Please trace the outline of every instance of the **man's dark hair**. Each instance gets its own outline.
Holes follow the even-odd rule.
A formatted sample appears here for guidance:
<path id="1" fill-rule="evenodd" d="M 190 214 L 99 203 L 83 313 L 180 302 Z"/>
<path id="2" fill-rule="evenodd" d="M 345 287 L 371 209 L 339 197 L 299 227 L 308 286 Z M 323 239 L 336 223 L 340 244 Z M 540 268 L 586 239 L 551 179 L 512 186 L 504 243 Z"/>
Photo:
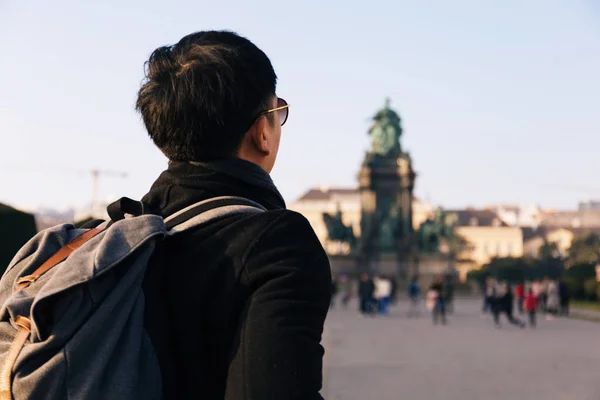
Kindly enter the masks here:
<path id="1" fill-rule="evenodd" d="M 241 145 L 244 134 L 261 112 L 271 107 L 270 101 L 275 93 L 277 78 L 268 56 L 247 39 L 229 31 L 202 31 L 185 36 L 176 45 L 157 48 L 151 55 L 146 65 L 146 80 L 139 91 L 136 108 L 141 114 L 148 133 L 154 142 L 171 161 L 203 161 L 236 155 Z"/>

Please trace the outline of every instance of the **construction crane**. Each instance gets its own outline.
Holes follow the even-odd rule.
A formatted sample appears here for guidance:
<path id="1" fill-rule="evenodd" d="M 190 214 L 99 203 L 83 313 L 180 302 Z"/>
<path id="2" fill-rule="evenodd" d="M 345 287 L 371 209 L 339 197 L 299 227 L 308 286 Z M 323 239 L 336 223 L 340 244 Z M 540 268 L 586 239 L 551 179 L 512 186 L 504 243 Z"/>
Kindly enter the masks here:
<path id="1" fill-rule="evenodd" d="M 101 176 L 105 176 L 122 178 L 126 178 L 129 176 L 126 172 L 107 170 L 95 168 L 85 170 L 74 168 L 63 168 L 54 166 L 42 167 L 31 167 L 27 166 L 7 164 L 0 166 L 3 170 L 10 170 L 11 173 L 38 173 L 45 174 L 57 172 L 59 171 L 63 173 L 84 174 L 90 174 L 92 178 L 92 194 L 91 198 L 90 211 L 93 215 L 98 200 Z"/>

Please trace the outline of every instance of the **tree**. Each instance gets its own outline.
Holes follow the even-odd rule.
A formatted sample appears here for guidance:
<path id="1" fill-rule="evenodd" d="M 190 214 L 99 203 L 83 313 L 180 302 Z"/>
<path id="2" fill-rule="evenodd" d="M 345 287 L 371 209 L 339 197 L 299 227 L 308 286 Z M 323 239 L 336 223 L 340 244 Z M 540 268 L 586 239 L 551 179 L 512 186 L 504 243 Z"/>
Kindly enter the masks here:
<path id="1" fill-rule="evenodd" d="M 536 259 L 524 257 L 518 258 L 509 257 L 505 258 L 495 258 L 480 270 L 469 274 L 467 278 L 475 280 L 481 280 L 489 276 L 493 277 L 499 280 L 514 283 L 522 281 L 530 281 L 546 277 L 557 279 L 563 276 L 564 272 L 564 266 L 561 259 L 552 257 L 544 259 Z"/>
<path id="2" fill-rule="evenodd" d="M 583 285 L 584 291 L 584 293 L 587 301 L 588 300 L 595 300 L 598 288 L 598 283 L 595 278 L 590 278 L 586 280 L 585 281 Z"/>
<path id="3" fill-rule="evenodd" d="M 563 261 L 558 258 L 551 258 L 549 259 L 537 259 L 531 260 L 532 268 L 529 278 L 532 279 L 541 279 L 545 277 L 548 277 L 552 279 L 557 279 L 563 276 L 565 270 Z"/>
<path id="4" fill-rule="evenodd" d="M 481 284 L 490 276 L 489 270 L 485 267 L 480 268 L 482 269 L 473 270 L 468 272 L 467 275 L 467 280 Z"/>
<path id="5" fill-rule="evenodd" d="M 510 283 L 514 283 L 528 279 L 531 274 L 531 270 L 532 264 L 530 260 L 525 258 L 518 258 L 509 257 L 505 258 L 494 258 L 485 268 L 489 271 L 489 275 L 501 281 L 506 281 Z"/>
<path id="6" fill-rule="evenodd" d="M 449 255 L 453 261 L 458 259 L 464 253 L 470 251 L 472 247 L 471 243 L 465 238 L 457 233 L 453 233 L 448 239 L 448 249 Z"/>
<path id="7" fill-rule="evenodd" d="M 37 229 L 34 216 L 0 203 L 0 275 L 4 272 L 13 257 L 23 245 L 37 233 Z"/>
<path id="8" fill-rule="evenodd" d="M 564 272 L 564 263 L 561 257 L 559 248 L 556 242 L 549 242 L 545 237 L 543 245 L 540 248 L 537 258 L 532 260 L 534 270 L 531 274 L 530 278 L 535 279 L 539 279 L 547 277 L 554 279 L 560 278 Z"/>
<path id="9" fill-rule="evenodd" d="M 540 247 L 538 257 L 541 260 L 554 260 L 560 258 L 560 251 L 556 242 L 549 242 L 545 237 L 544 244 Z"/>
<path id="10" fill-rule="evenodd" d="M 582 298 L 584 294 L 583 289 L 583 281 L 579 279 L 575 278 L 571 276 L 567 276 L 563 278 L 563 280 L 567 286 L 570 297 L 576 299 Z"/>
<path id="11" fill-rule="evenodd" d="M 568 262 L 569 266 L 580 264 L 596 264 L 600 259 L 600 237 L 595 233 L 588 233 L 574 239 L 568 252 Z"/>
<path id="12" fill-rule="evenodd" d="M 569 289 L 570 293 L 573 298 L 585 298 L 584 286 L 584 282 L 585 282 L 591 279 L 595 280 L 596 275 L 595 268 L 595 264 L 578 264 L 572 266 L 566 270 L 566 276 L 565 281 L 569 285 Z"/>
<path id="13" fill-rule="evenodd" d="M 566 271 L 566 275 L 573 278 L 578 279 L 583 282 L 587 279 L 594 278 L 596 277 L 595 263 L 584 263 L 582 264 L 577 264 L 572 266 Z"/>

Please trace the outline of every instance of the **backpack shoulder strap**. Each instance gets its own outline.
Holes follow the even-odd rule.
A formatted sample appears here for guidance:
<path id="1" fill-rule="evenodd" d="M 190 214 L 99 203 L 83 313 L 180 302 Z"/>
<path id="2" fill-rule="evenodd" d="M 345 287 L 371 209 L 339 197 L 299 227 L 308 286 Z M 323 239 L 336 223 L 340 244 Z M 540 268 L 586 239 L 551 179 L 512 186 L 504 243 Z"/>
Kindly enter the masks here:
<path id="1" fill-rule="evenodd" d="M 242 197 L 230 196 L 223 196 L 202 201 L 194 204 L 172 215 L 165 219 L 165 225 L 167 229 L 172 232 L 180 232 L 194 226 L 200 225 L 210 221 L 223 218 L 227 216 L 239 214 L 248 214 L 264 212 L 266 208 L 256 202 Z"/>
<path id="2" fill-rule="evenodd" d="M 253 213 L 263 212 L 267 210 L 260 204 L 245 198 L 230 196 L 223 196 L 210 199 L 194 204 L 180 211 L 165 219 L 165 225 L 168 230 L 174 233 L 217 219 L 236 214 Z M 109 227 L 111 221 L 105 221 L 105 222 L 87 231 L 62 247 L 59 251 L 52 256 L 31 274 L 23 277 L 17 280 L 18 290 L 22 290 L 34 282 L 42 275 L 64 260 L 76 250 L 88 241 Z M 117 219 L 124 218 L 125 214 L 118 209 L 119 214 Z M 141 205 L 141 214 L 144 212 L 143 205 Z"/>
<path id="3" fill-rule="evenodd" d="M 66 244 L 48 259 L 30 275 L 24 276 L 17 280 L 18 290 L 24 289 L 41 277 L 45 273 L 63 261 L 76 250 L 88 241 L 106 229 L 108 223 L 103 223 L 96 227 L 88 230 L 68 243 Z"/>

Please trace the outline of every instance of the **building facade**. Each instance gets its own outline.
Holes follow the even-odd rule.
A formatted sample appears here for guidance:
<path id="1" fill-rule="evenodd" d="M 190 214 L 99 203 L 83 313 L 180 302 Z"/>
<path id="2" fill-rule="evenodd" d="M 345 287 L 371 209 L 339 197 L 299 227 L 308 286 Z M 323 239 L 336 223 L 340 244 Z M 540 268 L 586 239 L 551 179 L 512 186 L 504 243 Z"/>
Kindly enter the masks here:
<path id="1" fill-rule="evenodd" d="M 447 213 L 457 215 L 456 234 L 465 239 L 467 245 L 463 251 L 458 255 L 455 267 L 458 272 L 460 281 L 466 281 L 467 274 L 471 271 L 478 269 L 490 262 L 493 258 L 502 257 L 521 257 L 523 253 L 523 236 L 521 228 L 507 225 L 497 214 L 489 210 L 466 209 L 447 211 Z"/>
<path id="2" fill-rule="evenodd" d="M 456 265 L 460 280 L 466 280 L 466 276 L 469 271 L 480 268 L 495 257 L 521 257 L 523 253 L 523 233 L 521 228 L 509 225 L 496 214 L 489 210 L 451 210 L 446 213 L 456 215 L 456 233 L 461 236 L 467 241 L 468 245 L 459 256 Z M 350 249 L 346 247 L 342 247 L 337 243 L 329 243 L 327 228 L 323 220 L 323 213 L 335 214 L 339 209 L 342 213 L 342 221 L 348 226 L 352 226 L 355 235 L 360 236 L 361 205 L 358 189 L 346 188 L 319 187 L 310 189 L 296 201 L 289 205 L 290 209 L 299 212 L 307 218 L 324 247 L 330 255 L 348 254 Z M 429 218 L 434 216 L 435 211 L 432 205 L 413 198 L 413 227 L 417 231 L 422 223 Z"/>
<path id="3" fill-rule="evenodd" d="M 328 243 L 328 233 L 327 228 L 323 220 L 323 213 L 328 213 L 334 215 L 339 209 L 342 213 L 342 220 L 346 226 L 352 226 L 355 236 L 360 236 L 361 232 L 361 216 L 362 212 L 361 208 L 360 195 L 358 189 L 350 188 L 338 188 L 322 186 L 317 188 L 310 189 L 296 201 L 288 206 L 289 209 L 296 211 L 300 213 L 307 218 L 314 230 L 317 236 L 327 251 L 330 255 L 345 254 L 349 252 L 349 247 L 341 247 L 336 243 Z M 413 197 L 412 205 L 413 227 L 417 231 L 421 224 L 428 218 L 433 216 L 434 210 L 430 204 L 424 203 Z"/>

